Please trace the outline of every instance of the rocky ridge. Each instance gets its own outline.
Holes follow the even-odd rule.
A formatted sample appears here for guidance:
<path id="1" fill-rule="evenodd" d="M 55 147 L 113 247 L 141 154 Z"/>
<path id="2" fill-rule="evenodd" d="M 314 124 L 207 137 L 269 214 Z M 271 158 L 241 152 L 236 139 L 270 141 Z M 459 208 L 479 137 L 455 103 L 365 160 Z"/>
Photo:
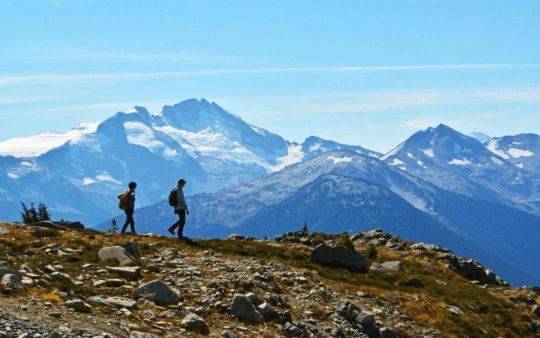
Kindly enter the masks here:
<path id="1" fill-rule="evenodd" d="M 269 250 L 286 248 L 290 254 L 304 254 L 314 263 L 330 268 L 349 268 L 350 272 L 371 276 L 398 276 L 409 268 L 408 261 L 418 262 L 427 269 L 436 266 L 444 267 L 455 278 L 468 278 L 472 287 L 489 292 L 520 310 L 520 322 L 514 325 L 532 336 L 540 328 L 538 298 L 540 288 L 510 289 L 506 283 L 478 262 L 455 256 L 450 250 L 424 243 L 410 243 L 377 229 L 358 233 L 348 238 L 357 252 L 340 245 L 343 237 L 303 232 L 286 233 L 273 240 L 261 240 L 235 235 L 226 240 L 216 242 L 214 249 L 206 248 L 204 240 L 183 242 L 162 236 L 130 236 L 79 230 L 60 230 L 5 223 L 0 241 L 0 275 L 4 297 L 0 298 L 0 334 L 4 337 L 195 337 L 200 336 L 223 337 L 285 337 L 290 336 L 313 337 L 451 337 L 448 332 L 424 325 L 425 319 L 411 308 L 437 309 L 451 318 L 468 316 L 472 309 L 456 307 L 453 303 L 437 304 L 423 290 L 429 287 L 429 281 L 418 278 L 408 278 L 404 284 L 408 292 L 353 285 L 325 278 L 318 271 L 285 264 L 278 259 L 263 259 L 242 254 L 237 255 L 214 252 L 228 246 L 256 251 L 259 245 Z M 103 249 L 127 253 L 134 262 L 134 266 L 120 266 L 121 259 L 113 256 L 99 257 Z M 321 249 L 340 252 L 334 260 L 318 263 L 316 252 Z M 358 251 L 364 251 L 394 256 L 394 261 L 375 262 Z M 360 262 L 371 261 L 369 271 L 359 272 L 356 265 L 348 266 L 352 256 Z M 35 241 L 36 230 L 46 231 L 47 236 Z M 492 327 L 483 327 L 487 337 L 496 333 Z M 444 285 L 453 282 L 437 281 Z"/>

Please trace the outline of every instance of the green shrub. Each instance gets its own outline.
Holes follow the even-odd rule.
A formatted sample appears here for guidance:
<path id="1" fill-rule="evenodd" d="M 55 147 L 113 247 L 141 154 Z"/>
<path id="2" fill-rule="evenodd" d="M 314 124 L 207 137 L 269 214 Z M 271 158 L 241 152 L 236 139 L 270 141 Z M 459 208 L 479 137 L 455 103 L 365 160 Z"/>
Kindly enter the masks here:
<path id="1" fill-rule="evenodd" d="M 339 238 L 337 241 L 337 244 L 341 246 L 345 247 L 352 250 L 355 250 L 354 243 L 350 238 L 348 232 L 344 232 Z"/>
<path id="2" fill-rule="evenodd" d="M 35 229 L 31 234 L 31 236 L 40 238 L 47 237 L 59 237 L 60 235 L 58 231 L 53 229 Z"/>

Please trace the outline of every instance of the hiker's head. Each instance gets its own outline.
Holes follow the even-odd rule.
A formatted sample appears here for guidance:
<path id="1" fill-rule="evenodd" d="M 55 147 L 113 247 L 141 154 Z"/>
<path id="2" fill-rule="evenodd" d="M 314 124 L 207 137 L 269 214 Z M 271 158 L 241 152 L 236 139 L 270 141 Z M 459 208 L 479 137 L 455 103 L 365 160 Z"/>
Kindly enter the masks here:
<path id="1" fill-rule="evenodd" d="M 134 182 L 130 182 L 129 185 L 129 189 L 131 190 L 135 190 L 135 189 L 137 186 L 138 185 Z"/>
<path id="2" fill-rule="evenodd" d="M 183 187 L 184 187 L 187 182 L 183 179 L 180 179 L 178 182 L 178 186 Z"/>

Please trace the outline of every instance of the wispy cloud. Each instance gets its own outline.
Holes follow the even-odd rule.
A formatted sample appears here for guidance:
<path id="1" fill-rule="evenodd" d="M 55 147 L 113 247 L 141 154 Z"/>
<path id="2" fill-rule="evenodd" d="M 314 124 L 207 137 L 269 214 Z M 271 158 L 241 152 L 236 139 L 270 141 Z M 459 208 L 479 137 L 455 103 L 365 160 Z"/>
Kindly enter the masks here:
<path id="1" fill-rule="evenodd" d="M 142 73 L 114 74 L 90 74 L 68 75 L 46 75 L 42 74 L 30 75 L 4 76 L 0 77 L 0 86 L 13 86 L 43 84 L 59 82 L 90 80 L 129 79 L 140 79 L 174 77 L 213 76 L 222 76 L 226 75 L 288 73 L 315 72 L 341 72 L 345 73 L 364 72 L 383 72 L 400 71 L 423 70 L 448 70 L 481 69 L 516 68 L 540 68 L 540 64 L 502 64 L 480 65 L 468 65 L 434 65 L 412 66 L 392 66 L 370 67 L 311 67 L 289 68 L 263 68 L 241 69 L 206 70 L 192 71 L 166 72 Z"/>

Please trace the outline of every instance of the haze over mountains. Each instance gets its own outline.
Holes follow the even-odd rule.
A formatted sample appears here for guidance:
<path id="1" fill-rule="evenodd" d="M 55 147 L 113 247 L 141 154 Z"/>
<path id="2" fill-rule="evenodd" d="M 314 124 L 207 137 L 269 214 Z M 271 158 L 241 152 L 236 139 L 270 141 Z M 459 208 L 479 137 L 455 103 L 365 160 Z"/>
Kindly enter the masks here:
<path id="1" fill-rule="evenodd" d="M 185 234 L 191 237 L 224 237 L 235 232 L 258 237 L 278 235 L 286 231 L 298 230 L 306 220 L 311 230 L 335 233 L 345 231 L 354 232 L 378 227 L 407 239 L 446 246 L 460 254 L 480 261 L 512 284 L 540 284 L 539 243 L 540 206 L 539 202 L 540 142 L 538 135 L 526 134 L 493 139 L 477 134 L 470 138 L 444 125 L 418 132 L 386 155 L 362 148 L 309 136 L 302 144 L 288 142 L 278 135 L 248 124 L 214 103 L 193 99 L 163 108 L 161 113 L 153 115 L 141 107 L 116 115 L 101 123 L 83 124 L 64 135 L 51 133 L 0 143 L 0 220 L 20 219 L 20 202 L 46 202 L 55 219 L 79 220 L 89 226 L 99 223 L 98 229 L 108 230 L 112 216 L 122 224 L 117 197 L 131 180 L 138 182 L 136 220 L 137 231 L 163 234 L 175 218 L 165 199 L 180 177 L 188 179 L 185 190 L 192 213 L 188 219 Z M 42 141 L 38 147 L 27 147 L 35 139 Z"/>

